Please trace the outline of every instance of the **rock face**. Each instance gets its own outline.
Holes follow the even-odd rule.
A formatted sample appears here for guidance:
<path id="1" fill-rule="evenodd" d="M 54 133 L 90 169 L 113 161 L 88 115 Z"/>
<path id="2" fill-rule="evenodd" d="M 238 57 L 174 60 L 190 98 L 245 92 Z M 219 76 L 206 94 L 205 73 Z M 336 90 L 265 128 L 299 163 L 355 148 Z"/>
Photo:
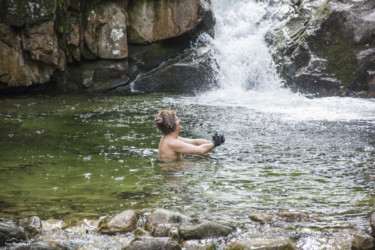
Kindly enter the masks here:
<path id="1" fill-rule="evenodd" d="M 129 41 L 132 43 L 151 43 L 155 41 L 163 40 L 167 38 L 176 37 L 184 33 L 191 31 L 197 27 L 205 17 L 207 15 L 212 15 L 209 10 L 209 4 L 204 0 L 179 1 L 169 0 L 150 1 L 146 0 L 140 0 L 136 1 L 131 1 L 129 5 L 129 18 L 130 22 L 129 31 Z"/>
<path id="2" fill-rule="evenodd" d="M 88 17 L 88 22 L 85 33 L 85 40 L 90 52 L 94 54 L 97 57 L 104 59 L 122 59 L 128 57 L 127 36 L 127 16 L 126 11 L 116 3 L 106 2 L 92 8 L 87 15 Z"/>
<path id="3" fill-rule="evenodd" d="M 95 91 L 100 92 L 116 89 L 121 92 L 130 90 L 128 84 L 139 75 L 148 72 L 167 60 L 183 53 L 190 45 L 191 40 L 201 32 L 212 29 L 214 22 L 213 14 L 207 0 L 186 0 L 176 1 L 168 0 L 146 1 L 133 0 L 107 1 L 101 0 L 93 2 L 82 0 L 77 1 L 53 0 L 34 0 L 30 1 L 14 0 L 2 0 L 0 4 L 0 90 L 15 87 L 24 87 L 47 83 L 53 83 L 65 90 Z M 118 60 L 109 62 L 110 66 L 87 71 L 85 65 L 104 65 L 107 60 Z M 76 75 L 85 75 L 71 81 L 72 72 Z M 115 67 L 115 75 L 110 71 Z"/>
<path id="4" fill-rule="evenodd" d="M 304 1 L 294 1 L 294 5 L 290 8 L 286 19 L 278 26 L 273 28 L 266 36 L 266 40 L 272 49 L 274 59 L 279 66 L 278 70 L 281 76 L 286 80 L 286 84 L 293 89 L 322 96 L 336 95 L 343 96 L 352 95 L 356 92 L 365 91 L 367 96 L 371 97 L 375 96 L 374 87 L 374 75 L 375 70 L 374 55 L 375 18 L 374 17 L 375 5 L 374 1 L 359 1 L 349 0 L 345 1 L 333 0 L 318 1 L 306 0 Z"/>

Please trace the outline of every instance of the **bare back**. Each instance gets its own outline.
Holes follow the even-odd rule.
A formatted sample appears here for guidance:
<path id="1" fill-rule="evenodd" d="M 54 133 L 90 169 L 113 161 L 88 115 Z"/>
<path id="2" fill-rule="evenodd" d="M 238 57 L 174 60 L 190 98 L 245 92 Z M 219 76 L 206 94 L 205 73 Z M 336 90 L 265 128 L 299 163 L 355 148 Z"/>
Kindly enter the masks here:
<path id="1" fill-rule="evenodd" d="M 172 149 L 174 148 L 170 145 L 174 143 L 173 140 L 178 140 L 178 137 L 177 139 L 169 136 L 163 136 L 160 141 L 158 149 L 158 156 L 160 160 L 165 161 L 177 160 L 182 159 L 182 153 L 176 152 Z"/>

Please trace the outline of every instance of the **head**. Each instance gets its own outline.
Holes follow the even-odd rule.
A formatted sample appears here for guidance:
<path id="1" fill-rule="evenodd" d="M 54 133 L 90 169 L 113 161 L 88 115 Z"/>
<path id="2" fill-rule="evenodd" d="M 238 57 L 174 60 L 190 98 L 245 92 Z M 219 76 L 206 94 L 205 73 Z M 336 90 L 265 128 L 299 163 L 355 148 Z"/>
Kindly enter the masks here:
<path id="1" fill-rule="evenodd" d="M 162 111 L 157 111 L 157 114 L 154 121 L 158 129 L 165 135 L 167 135 L 175 131 L 177 130 L 175 129 L 180 129 L 180 120 L 177 118 L 176 111 L 172 110 L 160 110 Z"/>

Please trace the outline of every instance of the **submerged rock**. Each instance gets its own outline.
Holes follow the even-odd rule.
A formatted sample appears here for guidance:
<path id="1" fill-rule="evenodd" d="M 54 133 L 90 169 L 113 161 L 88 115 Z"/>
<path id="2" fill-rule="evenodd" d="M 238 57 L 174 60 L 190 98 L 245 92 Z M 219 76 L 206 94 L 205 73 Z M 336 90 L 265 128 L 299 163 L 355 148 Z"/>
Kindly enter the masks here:
<path id="1" fill-rule="evenodd" d="M 99 227 L 99 231 L 102 233 L 110 234 L 114 234 L 119 232 L 123 233 L 124 232 L 130 232 L 135 230 L 136 229 L 136 225 L 139 217 L 138 213 L 134 210 L 126 210 L 112 217 L 109 217 L 100 222 Z"/>

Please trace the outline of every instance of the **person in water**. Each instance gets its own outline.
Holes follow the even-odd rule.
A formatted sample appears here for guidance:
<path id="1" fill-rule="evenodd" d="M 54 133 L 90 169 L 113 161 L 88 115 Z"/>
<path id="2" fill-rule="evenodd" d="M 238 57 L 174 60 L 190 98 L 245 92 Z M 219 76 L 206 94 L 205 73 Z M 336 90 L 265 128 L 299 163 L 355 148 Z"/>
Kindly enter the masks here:
<path id="1" fill-rule="evenodd" d="M 163 111 L 158 111 L 154 121 L 157 127 L 163 134 L 163 136 L 160 140 L 158 151 L 158 156 L 160 161 L 173 161 L 182 159 L 182 154 L 204 154 L 211 151 L 214 148 L 220 145 L 225 142 L 224 135 L 218 135 L 217 133 L 212 137 L 213 141 L 202 139 L 193 139 L 183 138 L 179 136 L 179 134 L 182 128 L 181 124 L 181 120 L 176 116 L 176 111 L 172 110 L 161 110 Z"/>

